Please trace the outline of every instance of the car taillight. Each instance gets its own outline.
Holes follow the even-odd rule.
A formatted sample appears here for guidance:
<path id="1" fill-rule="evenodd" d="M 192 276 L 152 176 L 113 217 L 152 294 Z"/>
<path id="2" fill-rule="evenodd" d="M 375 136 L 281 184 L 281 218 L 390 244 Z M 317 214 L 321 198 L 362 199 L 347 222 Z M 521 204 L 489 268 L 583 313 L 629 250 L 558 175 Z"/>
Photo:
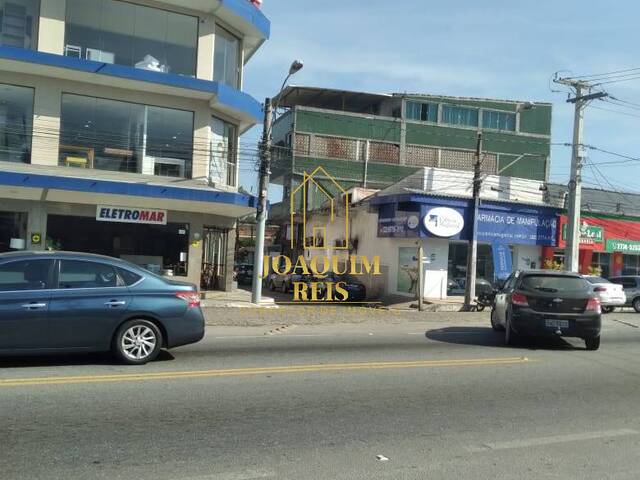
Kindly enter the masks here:
<path id="1" fill-rule="evenodd" d="M 595 298 L 590 298 L 587 303 L 587 305 L 585 311 L 590 312 L 602 313 L 601 312 L 601 304 L 599 299 Z"/>
<path id="2" fill-rule="evenodd" d="M 177 292 L 175 296 L 187 302 L 189 308 L 197 307 L 200 306 L 201 299 L 197 292 Z"/>
<path id="3" fill-rule="evenodd" d="M 594 290 L 594 292 L 606 292 L 607 290 L 607 288 L 605 287 L 595 287 Z"/>
<path id="4" fill-rule="evenodd" d="M 512 296 L 512 304 L 518 306 L 524 307 L 528 307 L 529 306 L 527 298 L 525 295 L 518 293 L 513 293 Z"/>

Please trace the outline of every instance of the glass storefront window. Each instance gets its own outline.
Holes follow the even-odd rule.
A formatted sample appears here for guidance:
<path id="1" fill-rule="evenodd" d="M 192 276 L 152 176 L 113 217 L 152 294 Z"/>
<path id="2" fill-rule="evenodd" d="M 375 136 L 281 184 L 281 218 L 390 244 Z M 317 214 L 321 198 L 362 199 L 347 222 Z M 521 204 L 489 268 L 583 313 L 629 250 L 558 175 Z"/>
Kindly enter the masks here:
<path id="1" fill-rule="evenodd" d="M 27 213 L 5 212 L 0 212 L 0 253 L 13 250 L 11 247 L 11 239 L 23 240 L 26 247 L 26 237 L 27 217 Z"/>
<path id="2" fill-rule="evenodd" d="M 592 262 L 592 266 L 595 267 L 600 268 L 602 277 L 607 278 L 611 275 L 611 268 L 610 270 L 611 262 L 611 254 L 609 253 L 598 252 L 594 252 Z"/>
<path id="3" fill-rule="evenodd" d="M 193 150 L 193 113 L 185 111 L 69 94 L 64 94 L 62 98 L 60 149 L 59 163 L 63 166 L 88 168 L 186 178 L 190 178 Z"/>
<path id="4" fill-rule="evenodd" d="M 188 272 L 189 224 L 169 223 L 165 225 L 146 225 L 126 223 L 112 223 L 98 222 L 94 218 L 56 215 L 49 215 L 47 221 L 47 245 L 57 250 L 67 250 L 101 254 L 124 259 L 160 275 L 163 270 L 171 270 L 175 276 L 186 276 Z M 69 230 L 69 225 L 74 225 L 73 229 Z"/>
<path id="5" fill-rule="evenodd" d="M 214 80 L 220 82 L 237 89 L 239 88 L 240 70 L 240 40 L 236 37 L 221 27 L 217 26 L 215 37 L 214 62 Z"/>
<path id="6" fill-rule="evenodd" d="M 40 4 L 39 0 L 0 0 L 0 45 L 4 45 L 8 46 L 35 50 L 37 45 L 37 27 L 39 16 Z"/>
<path id="7" fill-rule="evenodd" d="M 237 141 L 238 131 L 236 126 L 213 116 L 212 121 L 211 160 L 210 165 L 210 177 L 212 181 L 222 183 L 231 186 L 235 186 L 237 182 Z"/>
<path id="8" fill-rule="evenodd" d="M 466 280 L 468 243 L 455 243 L 451 242 L 449 246 L 448 279 L 449 285 L 448 290 L 450 295 L 463 293 Z M 484 279 L 491 283 L 494 283 L 494 274 L 493 257 L 491 245 L 479 244 L 478 249 L 476 277 Z"/>
<path id="9" fill-rule="evenodd" d="M 34 90 L 31 88 L 0 84 L 0 161 L 7 161 L 29 163 L 31 158 L 32 125 L 33 119 Z"/>
<path id="10" fill-rule="evenodd" d="M 640 255 L 623 255 L 623 268 L 622 275 L 640 275 Z"/>
<path id="11" fill-rule="evenodd" d="M 65 55 L 107 63 L 123 65 L 158 72 L 195 76 L 198 35 L 198 18 L 116 0 L 67 0 Z"/>

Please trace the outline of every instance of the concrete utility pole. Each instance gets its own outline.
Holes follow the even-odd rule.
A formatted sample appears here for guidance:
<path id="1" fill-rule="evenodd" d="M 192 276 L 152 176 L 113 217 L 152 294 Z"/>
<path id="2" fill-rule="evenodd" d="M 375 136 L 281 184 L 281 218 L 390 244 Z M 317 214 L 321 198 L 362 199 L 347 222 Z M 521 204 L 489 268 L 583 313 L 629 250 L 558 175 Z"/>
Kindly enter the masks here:
<path id="1" fill-rule="evenodd" d="M 421 242 L 417 252 L 418 276 L 418 284 L 417 288 L 418 292 L 418 309 L 420 312 L 423 311 L 424 293 L 424 256 L 424 250 Z"/>
<path id="2" fill-rule="evenodd" d="M 574 103 L 574 125 L 572 147 L 572 153 L 567 214 L 568 219 L 565 255 L 565 270 L 573 272 L 579 272 L 580 219 L 581 209 L 582 178 L 581 174 L 584 156 L 583 135 L 584 109 L 590 100 L 599 99 L 609 95 L 603 92 L 584 94 L 585 90 L 591 88 L 587 82 L 568 79 L 555 79 L 554 82 L 569 86 L 575 89 L 575 97 L 567 99 L 567 103 Z"/>
<path id="3" fill-rule="evenodd" d="M 301 60 L 294 60 L 291 65 L 288 73 L 280 89 L 275 106 L 272 109 L 271 98 L 266 98 L 264 108 L 264 116 L 263 131 L 260 149 L 260 170 L 258 200 L 256 221 L 257 223 L 252 288 L 252 304 L 260 304 L 262 299 L 262 283 L 264 256 L 264 247 L 266 223 L 267 218 L 268 188 L 271 171 L 272 135 L 273 111 L 278 108 L 279 96 L 283 91 L 287 82 L 291 76 L 300 71 L 304 66 Z"/>
<path id="4" fill-rule="evenodd" d="M 478 132 L 476 155 L 476 159 L 474 167 L 473 190 L 472 236 L 469 245 L 467 259 L 466 286 L 465 290 L 464 311 L 472 311 L 472 303 L 475 297 L 476 287 L 477 253 L 477 230 L 480 195 L 482 183 L 481 172 L 482 158 L 482 132 Z"/>
<path id="5" fill-rule="evenodd" d="M 260 151 L 260 172 L 258 198 L 256 224 L 257 222 L 255 247 L 254 254 L 254 264 L 253 269 L 254 273 L 252 285 L 252 303 L 257 304 L 261 303 L 262 291 L 262 281 L 263 271 L 265 234 L 267 215 L 268 187 L 271 171 L 271 130 L 273 113 L 270 98 L 266 98 L 264 106 L 264 115 L 263 132 Z"/>

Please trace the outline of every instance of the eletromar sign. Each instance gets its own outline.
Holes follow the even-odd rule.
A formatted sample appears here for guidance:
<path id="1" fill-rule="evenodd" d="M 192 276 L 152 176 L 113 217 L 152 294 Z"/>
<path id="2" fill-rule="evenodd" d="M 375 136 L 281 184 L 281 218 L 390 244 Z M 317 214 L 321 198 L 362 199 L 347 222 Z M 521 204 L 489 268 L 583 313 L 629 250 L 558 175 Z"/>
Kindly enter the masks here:
<path id="1" fill-rule="evenodd" d="M 453 209 L 445 207 L 436 207 L 427 212 L 423 220 L 425 228 L 434 235 L 440 237 L 451 237 L 456 235 L 461 232 L 464 226 L 464 219 L 460 213 Z"/>
<path id="2" fill-rule="evenodd" d="M 96 220 L 108 222 L 131 223 L 144 224 L 167 225 L 167 211 L 165 210 L 111 206 L 98 205 L 96 212 Z"/>

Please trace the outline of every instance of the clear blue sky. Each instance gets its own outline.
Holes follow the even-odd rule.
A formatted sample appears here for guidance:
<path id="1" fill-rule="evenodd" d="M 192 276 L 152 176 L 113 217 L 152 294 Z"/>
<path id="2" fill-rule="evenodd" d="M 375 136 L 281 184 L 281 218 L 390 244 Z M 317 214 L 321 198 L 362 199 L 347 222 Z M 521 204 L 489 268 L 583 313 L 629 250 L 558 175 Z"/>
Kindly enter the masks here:
<path id="1" fill-rule="evenodd" d="M 573 107 L 565 102 L 567 94 L 550 92 L 552 74 L 560 70 L 566 75 L 584 75 L 640 67 L 638 23 L 640 4 L 631 0 L 617 1 L 610 4 L 572 0 L 523 2 L 498 0 L 433 2 L 422 0 L 264 0 L 263 10 L 272 22 L 272 37 L 251 60 L 245 71 L 245 90 L 259 99 L 276 94 L 292 59 L 301 58 L 306 68 L 291 80 L 292 84 L 381 92 L 412 92 L 554 102 L 552 142 L 571 142 Z M 640 157 L 640 110 L 628 109 L 600 102 L 592 105 L 616 112 L 587 108 L 584 143 L 608 150 Z M 639 191 L 640 161 L 621 165 L 607 165 L 599 168 L 618 190 Z M 558 146 L 552 150 L 551 181 L 566 183 L 570 164 L 570 148 Z M 620 99 L 640 104 L 640 79 L 607 85 L 606 90 Z M 255 194 L 256 174 L 246 161 L 241 167 L 241 183 Z M 598 163 L 622 160 L 599 152 L 589 151 L 589 160 Z M 245 143 L 255 142 L 261 132 L 255 127 L 242 138 Z M 584 182 L 597 186 L 592 169 L 586 168 Z M 274 201 L 279 193 L 277 188 L 270 197 Z"/>

